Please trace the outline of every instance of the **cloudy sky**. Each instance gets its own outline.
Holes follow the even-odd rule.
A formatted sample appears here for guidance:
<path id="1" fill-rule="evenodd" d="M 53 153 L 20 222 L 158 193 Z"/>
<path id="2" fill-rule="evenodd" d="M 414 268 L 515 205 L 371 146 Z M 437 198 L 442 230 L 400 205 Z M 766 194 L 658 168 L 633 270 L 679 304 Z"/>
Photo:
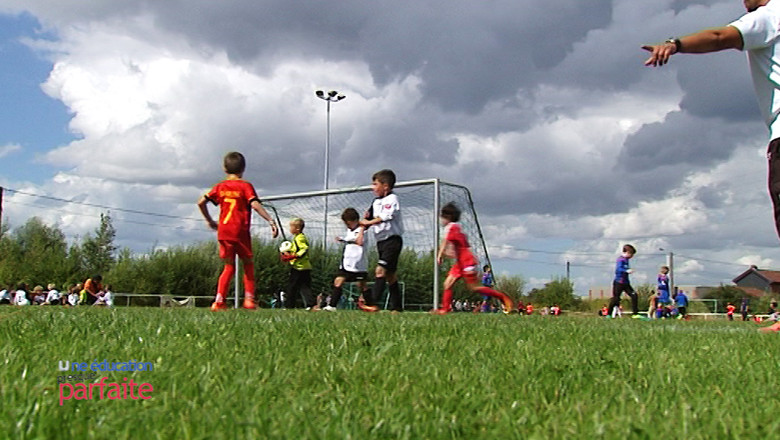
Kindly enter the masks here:
<path id="1" fill-rule="evenodd" d="M 348 97 L 332 107 L 331 188 L 368 184 L 373 170 L 392 167 L 401 181 L 435 177 L 470 187 L 498 273 L 521 274 L 533 287 L 562 274 L 568 260 L 578 293 L 610 282 L 615 256 L 624 241 L 637 245 L 635 284 L 653 280 L 668 251 L 674 251 L 677 283 L 713 285 L 729 281 L 752 264 L 780 270 L 780 254 L 765 186 L 767 130 L 760 120 L 744 53 L 675 56 L 664 69 L 644 68 L 641 45 L 727 23 L 745 13 L 740 0 L 637 0 L 381 1 L 296 2 L 263 0 L 78 1 L 72 0 L 0 0 L 0 185 L 16 191 L 6 191 L 3 216 L 13 228 L 35 214 L 75 238 L 97 227 L 99 208 L 24 195 L 28 193 L 98 205 L 195 219 L 197 197 L 221 177 L 220 159 L 227 150 L 242 150 L 251 162 L 246 175 L 263 195 L 322 189 L 326 104 L 314 96 L 315 89 L 336 89 Z M 138 251 L 214 238 L 198 221 L 113 211 L 120 244 Z"/>

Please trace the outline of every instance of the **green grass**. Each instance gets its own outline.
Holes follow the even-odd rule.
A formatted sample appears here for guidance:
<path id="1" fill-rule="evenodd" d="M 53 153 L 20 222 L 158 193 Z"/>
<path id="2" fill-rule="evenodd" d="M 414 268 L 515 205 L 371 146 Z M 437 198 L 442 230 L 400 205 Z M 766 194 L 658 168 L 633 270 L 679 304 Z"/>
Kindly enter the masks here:
<path id="1" fill-rule="evenodd" d="M 292 438 L 299 439 L 352 438 L 701 438 L 772 437 L 780 427 L 780 405 L 775 397 L 780 371 L 780 334 L 759 334 L 754 323 L 716 321 L 702 322 L 611 320 L 566 316 L 558 318 L 460 314 L 441 317 L 409 312 L 403 315 L 260 310 L 214 313 L 200 309 L 119 308 L 115 309 L 0 307 L 0 438 Z M 153 372 L 106 373 L 111 382 L 122 382 L 122 377 L 153 384 L 154 391 L 150 400 L 70 400 L 59 406 L 58 360 L 95 361 L 152 361 Z"/>

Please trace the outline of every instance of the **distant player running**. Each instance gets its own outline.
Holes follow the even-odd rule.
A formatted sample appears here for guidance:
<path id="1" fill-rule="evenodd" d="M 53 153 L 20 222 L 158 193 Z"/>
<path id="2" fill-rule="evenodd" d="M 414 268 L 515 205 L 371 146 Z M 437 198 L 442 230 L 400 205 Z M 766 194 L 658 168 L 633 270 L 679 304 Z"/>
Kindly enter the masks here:
<path id="1" fill-rule="evenodd" d="M 209 227 L 217 231 L 219 246 L 219 254 L 224 263 L 224 268 L 218 280 L 216 297 L 211 309 L 215 310 L 226 309 L 225 299 L 231 279 L 235 272 L 235 256 L 238 255 L 242 262 L 244 271 L 243 277 L 245 296 L 243 307 L 247 309 L 256 309 L 253 256 L 250 232 L 251 208 L 269 223 L 274 239 L 278 234 L 277 225 L 263 207 L 252 184 L 242 179 L 246 164 L 244 156 L 237 152 L 230 152 L 223 159 L 224 170 L 227 175 L 224 181 L 217 184 L 206 194 L 201 197 L 197 204 Z M 219 223 L 215 222 L 209 213 L 207 205 L 208 201 L 220 207 Z"/>
<path id="2" fill-rule="evenodd" d="M 449 272 L 444 282 L 444 290 L 441 308 L 432 310 L 433 314 L 446 314 L 451 311 L 452 289 L 458 279 L 463 278 L 470 290 L 479 294 L 498 298 L 504 306 L 504 313 L 508 314 L 512 312 L 514 308 L 512 301 L 507 295 L 480 284 L 478 280 L 477 271 L 478 263 L 472 252 L 466 236 L 458 223 L 461 213 L 460 209 L 453 203 L 449 203 L 442 207 L 440 215 L 441 222 L 445 229 L 444 237 L 438 252 L 437 259 L 440 265 L 444 257 L 454 258 L 455 262 Z"/>

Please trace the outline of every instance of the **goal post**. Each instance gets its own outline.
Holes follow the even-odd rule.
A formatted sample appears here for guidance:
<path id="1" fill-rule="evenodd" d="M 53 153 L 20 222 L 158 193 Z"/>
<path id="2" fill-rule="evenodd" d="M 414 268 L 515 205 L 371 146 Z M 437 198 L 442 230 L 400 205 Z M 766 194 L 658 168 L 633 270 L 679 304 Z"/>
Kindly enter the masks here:
<path id="1" fill-rule="evenodd" d="M 429 255 L 432 259 L 430 289 L 433 306 L 438 306 L 441 269 L 435 258 L 441 236 L 439 217 L 440 207 L 449 202 L 455 202 L 463 212 L 459 223 L 469 239 L 473 252 L 482 265 L 491 263 L 471 194 L 467 187 L 433 178 L 429 179 L 396 182 L 393 192 L 399 197 L 404 227 L 403 244 L 405 250 L 413 250 L 418 256 Z M 276 216 L 286 232 L 287 223 L 293 218 L 300 217 L 307 223 L 304 231 L 312 245 L 328 249 L 337 247 L 334 237 L 343 235 L 345 228 L 341 219 L 341 212 L 348 207 L 354 207 L 362 216 L 375 198 L 370 186 L 364 186 L 265 196 L 261 197 L 264 206 Z M 370 252 L 376 248 L 372 234 L 366 234 L 366 250 Z M 404 267 L 399 267 L 399 280 L 404 281 Z M 415 289 L 411 282 L 406 282 L 406 290 Z M 371 266 L 368 278 L 373 279 Z M 333 281 L 322 279 L 320 284 Z M 331 277 L 332 271 L 325 275 Z"/>

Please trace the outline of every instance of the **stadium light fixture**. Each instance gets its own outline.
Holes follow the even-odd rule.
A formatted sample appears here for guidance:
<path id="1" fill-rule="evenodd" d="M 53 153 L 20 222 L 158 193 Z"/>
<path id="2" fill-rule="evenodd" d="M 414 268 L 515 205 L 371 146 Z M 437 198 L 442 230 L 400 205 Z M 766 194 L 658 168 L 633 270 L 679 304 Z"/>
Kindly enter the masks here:
<path id="1" fill-rule="evenodd" d="M 332 102 L 339 102 L 347 97 L 335 90 L 332 90 L 326 93 L 322 90 L 316 90 L 315 95 L 319 98 L 325 100 L 327 104 L 326 135 L 325 150 L 324 173 L 324 190 L 329 190 L 329 162 L 330 140 L 330 108 Z M 326 195 L 324 202 L 324 214 L 323 245 L 327 247 L 327 226 L 328 204 L 328 200 Z"/>

